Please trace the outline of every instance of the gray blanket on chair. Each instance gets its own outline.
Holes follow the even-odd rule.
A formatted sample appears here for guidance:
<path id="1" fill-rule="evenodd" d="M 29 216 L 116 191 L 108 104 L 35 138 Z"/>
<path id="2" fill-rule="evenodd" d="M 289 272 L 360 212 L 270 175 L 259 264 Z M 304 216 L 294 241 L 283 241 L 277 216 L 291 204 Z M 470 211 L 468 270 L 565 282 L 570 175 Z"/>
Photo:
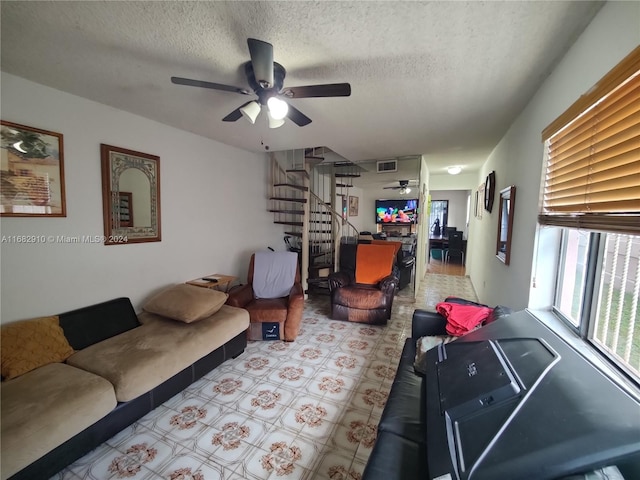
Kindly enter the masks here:
<path id="1" fill-rule="evenodd" d="M 293 252 L 256 252 L 254 258 L 253 290 L 255 298 L 278 298 L 288 296 L 295 281 L 297 266 L 297 253 Z"/>

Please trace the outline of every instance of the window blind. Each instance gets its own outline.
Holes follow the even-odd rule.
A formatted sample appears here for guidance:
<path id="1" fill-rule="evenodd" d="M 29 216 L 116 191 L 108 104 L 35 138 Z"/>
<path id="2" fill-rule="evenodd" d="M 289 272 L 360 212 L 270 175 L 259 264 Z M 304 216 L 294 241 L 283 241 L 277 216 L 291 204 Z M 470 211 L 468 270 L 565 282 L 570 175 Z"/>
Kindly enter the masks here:
<path id="1" fill-rule="evenodd" d="M 640 233 L 640 47 L 638 47 L 586 94 L 542 132 L 547 158 L 539 219 L 541 224 L 625 233 Z"/>

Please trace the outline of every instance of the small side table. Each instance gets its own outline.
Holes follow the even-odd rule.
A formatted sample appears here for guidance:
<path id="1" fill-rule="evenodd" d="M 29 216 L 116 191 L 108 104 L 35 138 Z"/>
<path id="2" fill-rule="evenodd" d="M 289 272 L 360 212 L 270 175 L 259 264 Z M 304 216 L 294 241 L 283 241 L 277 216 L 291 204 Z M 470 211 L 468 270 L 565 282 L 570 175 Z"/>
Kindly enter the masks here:
<path id="1" fill-rule="evenodd" d="M 208 275 L 192 280 L 186 282 L 187 284 L 196 286 L 201 287 L 220 290 L 222 291 L 222 287 L 224 287 L 224 293 L 228 292 L 232 282 L 234 282 L 239 277 L 215 273 L 217 274 Z M 218 280 L 217 282 L 212 282 L 202 279 L 204 278 L 214 278 Z"/>

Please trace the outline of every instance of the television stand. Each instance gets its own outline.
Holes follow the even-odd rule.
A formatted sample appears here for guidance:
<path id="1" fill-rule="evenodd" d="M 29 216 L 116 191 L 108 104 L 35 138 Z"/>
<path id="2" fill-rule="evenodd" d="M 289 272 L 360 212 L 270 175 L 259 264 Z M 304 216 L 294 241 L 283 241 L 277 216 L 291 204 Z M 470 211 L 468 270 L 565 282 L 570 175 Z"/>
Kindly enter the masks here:
<path id="1" fill-rule="evenodd" d="M 416 228 L 416 224 L 399 224 L 378 224 L 378 229 L 377 233 L 383 232 L 389 236 L 404 236 L 415 232 Z"/>

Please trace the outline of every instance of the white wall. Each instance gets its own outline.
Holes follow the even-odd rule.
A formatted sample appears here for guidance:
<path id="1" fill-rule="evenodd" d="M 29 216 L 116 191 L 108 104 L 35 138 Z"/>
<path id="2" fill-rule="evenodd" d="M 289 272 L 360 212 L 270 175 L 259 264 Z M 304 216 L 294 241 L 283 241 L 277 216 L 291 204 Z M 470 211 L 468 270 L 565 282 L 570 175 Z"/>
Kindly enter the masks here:
<path id="1" fill-rule="evenodd" d="M 430 173 L 425 156 L 422 156 L 420 162 L 420 213 L 418 221 L 417 242 L 415 276 L 416 280 L 414 283 L 415 294 L 416 298 L 420 282 L 424 277 L 426 273 L 428 257 L 427 245 L 429 232 L 429 220 L 430 206 L 428 200 L 430 193 L 429 187 L 430 181 Z"/>
<path id="2" fill-rule="evenodd" d="M 476 190 L 479 184 L 476 174 L 461 174 L 455 175 L 446 174 L 432 175 L 430 177 L 430 190 Z"/>
<path id="3" fill-rule="evenodd" d="M 608 2 L 602 9 L 560 62 L 494 150 L 481 170 L 477 183 L 481 182 L 490 171 L 496 171 L 496 200 L 499 191 L 506 186 L 515 185 L 517 189 L 514 212 L 514 231 L 511 255 L 511 265 L 506 266 L 495 257 L 498 215 L 497 200 L 491 214 L 485 211 L 481 220 L 471 217 L 470 234 L 474 243 L 469 245 L 466 266 L 480 301 L 489 305 L 504 304 L 516 309 L 525 308 L 529 303 L 530 285 L 534 260 L 534 246 L 543 154 L 541 131 L 601 78 L 640 43 L 640 2 Z M 553 261 L 553 255 L 541 249 L 535 261 L 540 266 Z"/>
<path id="4" fill-rule="evenodd" d="M 2 243 L 0 250 L 1 270 L 1 323 L 46 314 L 55 314 L 119 296 L 129 296 L 138 311 L 148 295 L 162 287 L 216 272 L 238 275 L 245 282 L 250 253 L 271 246 L 278 250 L 284 250 L 282 229 L 271 223 L 272 218 L 266 211 L 268 161 L 265 155 L 246 152 L 115 109 L 2 73 L 1 79 L 2 119 L 63 134 L 67 218 L 2 218 L 0 222 L 1 234 L 5 239 L 14 235 L 103 235 L 100 160 L 100 142 L 160 156 L 162 242 L 124 245 L 46 243 L 38 245 Z"/>

